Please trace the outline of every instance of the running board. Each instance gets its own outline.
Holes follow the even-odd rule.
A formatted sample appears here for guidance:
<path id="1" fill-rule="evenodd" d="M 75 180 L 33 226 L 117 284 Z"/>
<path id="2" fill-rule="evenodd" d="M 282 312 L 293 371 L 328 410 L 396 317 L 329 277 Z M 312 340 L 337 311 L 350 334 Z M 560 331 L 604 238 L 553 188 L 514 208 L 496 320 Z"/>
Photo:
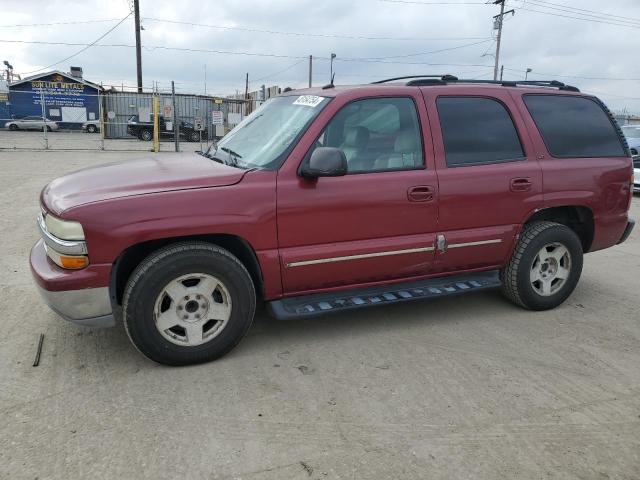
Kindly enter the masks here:
<path id="1" fill-rule="evenodd" d="M 271 314 L 280 320 L 286 320 L 318 316 L 324 314 L 380 305 L 441 297 L 469 292 L 496 288 L 500 286 L 498 271 L 490 271 L 462 275 L 443 277 L 425 280 L 361 288 L 334 292 L 293 297 L 272 301 L 267 304 Z"/>

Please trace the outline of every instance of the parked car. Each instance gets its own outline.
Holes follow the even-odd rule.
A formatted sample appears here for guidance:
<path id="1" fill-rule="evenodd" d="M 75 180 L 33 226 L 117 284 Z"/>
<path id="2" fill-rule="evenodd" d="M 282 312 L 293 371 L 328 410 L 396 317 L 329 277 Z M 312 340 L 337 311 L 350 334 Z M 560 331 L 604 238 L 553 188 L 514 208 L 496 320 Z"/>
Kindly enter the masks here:
<path id="1" fill-rule="evenodd" d="M 52 131 L 60 129 L 58 125 L 55 121 L 39 116 L 28 116 L 23 118 L 11 120 L 5 124 L 5 128 L 13 131 L 22 130 L 43 130 Z"/>
<path id="2" fill-rule="evenodd" d="M 547 310 L 562 304 L 573 291 L 581 276 L 584 253 L 605 249 L 625 241 L 635 224 L 627 215 L 631 200 L 632 163 L 626 141 L 612 116 L 598 99 L 556 81 L 531 84 L 464 82 L 450 76 L 352 87 L 329 87 L 287 92 L 266 102 L 202 155 L 171 154 L 84 169 L 54 180 L 43 189 L 38 223 L 42 236 L 29 257 L 34 278 L 47 303 L 61 316 L 83 326 L 115 325 L 114 312 L 121 309 L 126 332 L 139 351 L 159 363 L 181 365 L 213 360 L 230 351 L 248 331 L 258 302 L 264 302 L 276 318 L 288 319 L 497 288 L 511 301 L 528 310 Z"/>
<path id="3" fill-rule="evenodd" d="M 634 182 L 633 191 L 636 193 L 640 193 L 640 125 L 634 126 L 628 125 L 630 126 L 623 126 L 622 130 L 626 138 L 629 145 L 633 160 L 634 168 Z"/>
<path id="4" fill-rule="evenodd" d="M 149 141 L 153 139 L 153 115 L 150 116 L 150 122 L 141 122 L 138 115 L 133 115 L 128 119 L 127 126 L 127 133 L 140 139 L 145 141 Z M 206 129 L 201 132 L 195 129 L 194 124 L 186 121 L 179 121 L 179 131 L 180 137 L 189 141 L 196 142 L 201 139 L 205 141 L 208 137 Z M 164 117 L 160 115 L 158 118 L 159 126 L 159 136 L 163 138 L 174 138 L 174 133 L 173 129 L 169 129 Z"/>
<path id="5" fill-rule="evenodd" d="M 98 133 L 100 130 L 100 122 L 96 120 L 92 121 L 88 121 L 83 123 L 81 128 L 86 132 L 89 133 Z"/>

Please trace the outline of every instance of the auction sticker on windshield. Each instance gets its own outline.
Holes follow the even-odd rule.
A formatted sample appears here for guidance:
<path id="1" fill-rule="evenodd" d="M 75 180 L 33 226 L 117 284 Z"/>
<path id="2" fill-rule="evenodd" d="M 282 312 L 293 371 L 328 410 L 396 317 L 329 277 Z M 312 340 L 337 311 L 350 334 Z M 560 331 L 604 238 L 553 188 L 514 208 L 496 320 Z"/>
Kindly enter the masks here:
<path id="1" fill-rule="evenodd" d="M 321 103 L 324 98 L 319 96 L 311 95 L 302 95 L 297 98 L 293 103 L 293 105 L 300 105 L 312 107 L 315 107 Z"/>

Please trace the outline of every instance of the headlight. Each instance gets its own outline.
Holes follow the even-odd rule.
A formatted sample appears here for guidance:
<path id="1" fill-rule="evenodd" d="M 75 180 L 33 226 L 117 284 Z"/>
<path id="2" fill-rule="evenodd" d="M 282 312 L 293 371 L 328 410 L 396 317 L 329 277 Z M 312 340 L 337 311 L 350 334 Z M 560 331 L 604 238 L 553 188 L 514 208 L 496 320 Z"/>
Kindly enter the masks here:
<path id="1" fill-rule="evenodd" d="M 61 220 L 48 213 L 45 217 L 45 224 L 48 232 L 52 235 L 63 240 L 84 240 L 85 238 L 81 224 L 75 221 Z"/>

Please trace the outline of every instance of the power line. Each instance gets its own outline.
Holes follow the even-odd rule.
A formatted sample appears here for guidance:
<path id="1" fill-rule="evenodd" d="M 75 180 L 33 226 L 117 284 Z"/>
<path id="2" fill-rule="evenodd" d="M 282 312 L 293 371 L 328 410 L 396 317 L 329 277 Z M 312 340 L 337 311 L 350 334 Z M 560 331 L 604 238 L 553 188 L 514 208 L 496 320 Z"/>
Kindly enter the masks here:
<path id="1" fill-rule="evenodd" d="M 304 61 L 304 59 L 296 62 L 283 69 L 273 73 L 264 76 L 256 79 L 252 80 L 252 82 L 258 82 L 267 79 L 285 72 L 300 64 Z"/>
<path id="2" fill-rule="evenodd" d="M 591 76 L 570 75 L 550 73 L 538 72 L 534 70 L 533 75 L 540 76 L 550 77 L 571 78 L 589 80 L 619 81 L 640 81 L 640 78 L 627 78 L 613 77 Z M 524 69 L 519 69 L 509 68 L 505 67 L 505 70 L 515 72 L 521 73 Z"/>
<path id="3" fill-rule="evenodd" d="M 596 23 L 606 24 L 630 28 L 640 28 L 640 24 L 636 25 L 632 24 L 620 23 L 616 23 L 612 21 L 592 19 L 593 18 L 578 17 L 545 11 L 531 9 L 526 7 L 516 7 L 520 10 L 538 13 L 553 16 L 585 21 Z"/>
<path id="4" fill-rule="evenodd" d="M 626 20 L 627 19 L 631 20 L 640 21 L 640 19 L 625 16 L 621 16 L 609 13 L 585 9 L 577 7 L 573 7 L 568 5 L 551 2 L 544 0 L 535 0 L 536 3 L 541 3 L 565 8 L 573 10 L 580 11 L 597 14 L 604 16 L 615 17 Z"/>
<path id="5" fill-rule="evenodd" d="M 494 41 L 490 38 L 482 41 L 447 48 L 425 52 L 416 53 L 400 55 L 393 56 L 375 57 L 363 57 L 355 58 L 355 60 L 378 60 L 398 58 L 405 58 L 418 56 L 437 53 L 459 49 L 477 45 L 482 44 Z M 351 60 L 349 57 L 344 60 Z"/>
<path id="6" fill-rule="evenodd" d="M 423 1 L 401 0 L 378 0 L 382 2 L 393 3 L 409 4 L 432 5 L 486 5 L 486 2 L 465 1 L 461 2 L 439 1 Z"/>
<path id="7" fill-rule="evenodd" d="M 129 12 L 127 16 L 126 16 L 110 29 L 95 40 L 77 52 L 61 60 L 51 64 L 45 67 L 28 72 L 27 72 L 22 75 L 27 75 L 41 71 L 46 70 L 61 63 L 65 62 L 70 59 L 76 56 L 85 51 L 92 46 L 105 37 L 114 30 L 120 25 L 128 18 L 131 16 L 132 12 Z"/>
<path id="8" fill-rule="evenodd" d="M 353 39 L 354 40 L 374 40 L 397 41 L 432 41 L 465 40 L 475 40 L 486 39 L 486 37 L 440 37 L 436 38 L 416 37 L 395 37 L 375 36 L 353 35 L 333 33 L 325 34 L 305 32 L 281 31 L 262 29 L 240 26 L 226 26 L 197 23 L 150 17 L 143 17 L 144 21 L 158 22 L 182 25 L 208 28 L 224 30 L 239 31 L 280 35 L 325 38 Z"/>
<path id="9" fill-rule="evenodd" d="M 120 20 L 120 18 L 114 18 L 110 19 L 98 19 L 94 20 L 74 21 L 66 21 L 58 22 L 42 23 L 20 24 L 0 25 L 0 28 L 29 27 L 53 26 L 68 25 L 84 24 L 101 23 L 106 23 Z"/>
<path id="10" fill-rule="evenodd" d="M 522 3 L 524 5 L 530 5 L 535 7 L 558 11 L 581 16 L 574 19 L 596 20 L 624 25 L 630 24 L 632 26 L 640 26 L 640 21 L 623 17 L 615 16 L 620 19 L 613 18 L 613 16 L 606 14 L 583 13 L 571 8 L 552 6 L 546 3 L 549 2 L 541 2 L 538 0 L 514 0 Z M 552 11 L 547 13 L 553 13 Z"/>

